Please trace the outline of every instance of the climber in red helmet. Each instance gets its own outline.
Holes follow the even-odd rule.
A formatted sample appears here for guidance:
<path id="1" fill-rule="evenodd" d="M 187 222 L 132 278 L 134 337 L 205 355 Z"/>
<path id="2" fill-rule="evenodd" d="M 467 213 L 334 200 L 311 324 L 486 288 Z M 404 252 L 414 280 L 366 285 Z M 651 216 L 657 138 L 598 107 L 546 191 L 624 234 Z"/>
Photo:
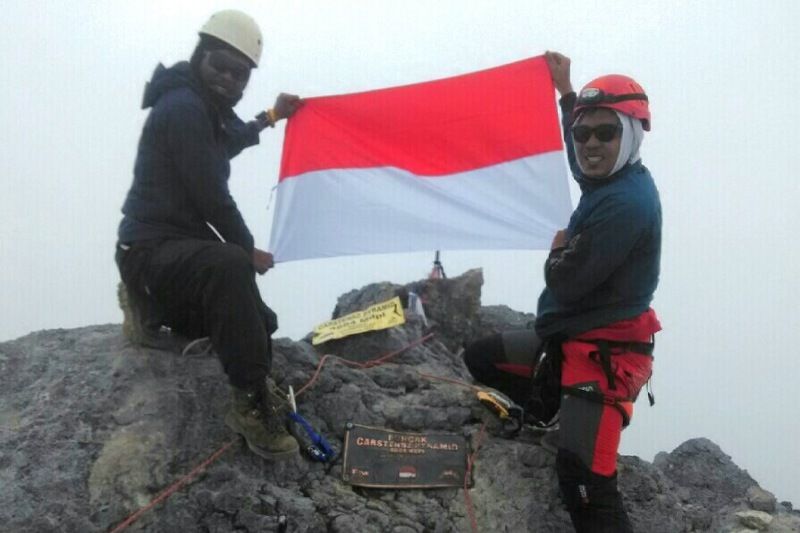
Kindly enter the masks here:
<path id="1" fill-rule="evenodd" d="M 530 420 L 544 427 L 559 415 L 556 469 L 563 498 L 577 533 L 624 533 L 633 531 L 617 487 L 617 454 L 622 429 L 630 423 L 634 401 L 652 374 L 653 335 L 662 328 L 650 304 L 659 279 L 661 240 L 661 206 L 655 183 L 638 152 L 645 132 L 650 130 L 651 120 L 648 97 L 640 85 L 630 77 L 613 74 L 593 79 L 577 95 L 571 86 L 569 57 L 549 51 L 544 55 L 560 98 L 564 136 L 570 168 L 581 189 L 581 197 L 567 228 L 556 232 L 544 269 L 546 285 L 539 299 L 535 329 L 508 332 L 477 341 L 465 349 L 465 363 L 477 380 L 500 390 L 525 407 Z"/>

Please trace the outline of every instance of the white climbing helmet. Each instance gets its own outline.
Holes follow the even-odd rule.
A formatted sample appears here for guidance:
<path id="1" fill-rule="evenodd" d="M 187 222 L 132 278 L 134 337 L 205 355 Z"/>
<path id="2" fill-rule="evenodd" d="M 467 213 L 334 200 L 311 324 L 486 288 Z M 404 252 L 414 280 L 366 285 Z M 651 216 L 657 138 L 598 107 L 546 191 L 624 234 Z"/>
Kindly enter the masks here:
<path id="1" fill-rule="evenodd" d="M 262 34 L 258 26 L 252 17 L 238 10 L 223 10 L 213 14 L 200 30 L 198 34 L 211 36 L 222 41 L 231 46 L 246 56 L 257 68 L 262 52 Z"/>

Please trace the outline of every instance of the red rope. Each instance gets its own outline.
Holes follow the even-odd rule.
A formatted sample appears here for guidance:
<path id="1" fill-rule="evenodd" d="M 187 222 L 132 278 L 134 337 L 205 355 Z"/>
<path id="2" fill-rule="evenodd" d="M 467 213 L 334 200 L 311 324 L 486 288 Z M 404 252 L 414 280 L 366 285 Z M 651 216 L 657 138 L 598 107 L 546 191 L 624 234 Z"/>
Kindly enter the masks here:
<path id="1" fill-rule="evenodd" d="M 239 441 L 239 436 L 228 442 L 221 447 L 193 469 L 187 474 L 171 485 L 164 490 L 146 505 L 135 512 L 109 532 L 112 533 L 117 533 L 125 529 L 132 524 L 148 511 L 164 500 L 168 498 L 187 484 L 207 467 L 215 461 L 226 451 L 237 442 Z"/>
<path id="2" fill-rule="evenodd" d="M 471 497 L 468 488 L 468 482 L 471 477 L 472 469 L 479 449 L 483 439 L 486 423 L 484 422 L 481 427 L 475 444 L 475 449 L 468 459 L 467 468 L 465 475 L 464 484 L 465 503 L 470 520 L 472 531 L 475 533 L 479 532 Z"/>
<path id="3" fill-rule="evenodd" d="M 299 396 L 313 385 L 317 379 L 324 365 L 329 358 L 334 358 L 334 360 L 350 367 L 366 369 L 384 364 L 393 358 L 407 350 L 425 342 L 434 336 L 433 332 L 426 335 L 406 345 L 395 351 L 380 357 L 362 362 L 353 361 L 329 354 L 324 355 L 318 364 L 312 378 L 295 393 L 295 397 Z"/>

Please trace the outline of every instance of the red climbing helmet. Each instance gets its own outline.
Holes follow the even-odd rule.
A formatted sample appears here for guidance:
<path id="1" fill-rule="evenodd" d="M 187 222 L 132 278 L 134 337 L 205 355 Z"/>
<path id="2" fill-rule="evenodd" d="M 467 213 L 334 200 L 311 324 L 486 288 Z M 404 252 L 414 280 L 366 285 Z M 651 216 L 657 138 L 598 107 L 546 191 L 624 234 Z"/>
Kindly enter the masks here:
<path id="1" fill-rule="evenodd" d="M 650 114 L 648 102 L 648 98 L 643 89 L 636 81 L 629 77 L 622 75 L 612 74 L 597 78 L 587 84 L 579 93 L 576 105 L 573 111 L 573 121 L 583 109 L 594 107 L 602 107 L 616 110 L 637 119 L 641 120 L 644 130 L 650 131 Z"/>

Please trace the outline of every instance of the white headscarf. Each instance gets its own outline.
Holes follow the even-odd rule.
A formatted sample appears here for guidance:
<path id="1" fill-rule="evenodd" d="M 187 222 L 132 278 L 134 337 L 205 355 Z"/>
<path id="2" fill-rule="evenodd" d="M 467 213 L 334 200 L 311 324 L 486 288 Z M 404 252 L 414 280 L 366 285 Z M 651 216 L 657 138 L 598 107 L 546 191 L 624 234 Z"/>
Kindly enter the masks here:
<path id="1" fill-rule="evenodd" d="M 640 120 L 614 110 L 623 128 L 620 144 L 620 148 L 616 162 L 609 175 L 614 174 L 627 164 L 636 162 L 640 159 L 639 150 L 644 134 L 642 124 Z"/>
<path id="2" fill-rule="evenodd" d="M 640 159 L 639 150 L 644 134 L 641 121 L 616 110 L 613 110 L 622 126 L 622 133 L 619 152 L 615 163 L 609 175 L 612 175 L 618 171 L 627 164 L 636 162 Z M 576 159 L 580 163 L 580 158 L 577 149 L 577 145 L 573 145 Z"/>

